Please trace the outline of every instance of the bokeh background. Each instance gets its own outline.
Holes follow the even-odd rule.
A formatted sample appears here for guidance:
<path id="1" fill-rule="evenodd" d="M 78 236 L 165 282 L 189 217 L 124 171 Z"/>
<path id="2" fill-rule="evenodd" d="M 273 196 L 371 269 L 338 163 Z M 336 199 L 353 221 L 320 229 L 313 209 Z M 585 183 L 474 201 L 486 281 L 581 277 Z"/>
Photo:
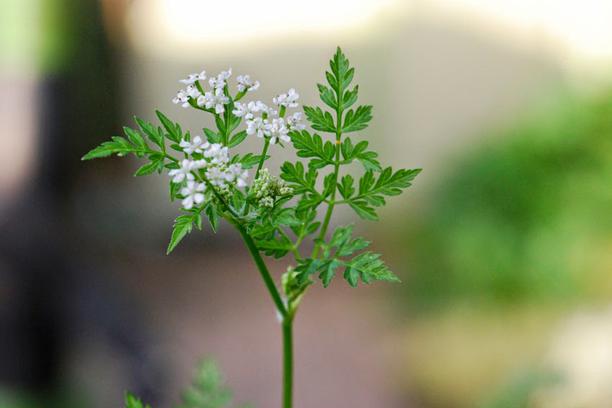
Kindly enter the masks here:
<path id="1" fill-rule="evenodd" d="M 131 389 L 159 407 L 177 404 L 199 358 L 211 355 L 221 366 L 237 400 L 263 408 L 279 406 L 280 334 L 272 306 L 239 238 L 226 225 L 214 236 L 208 232 L 191 235 L 171 256 L 163 255 L 177 207 L 167 202 L 167 179 L 133 179 L 137 160 L 115 159 L 83 163 L 79 159 L 91 147 L 115 134 L 136 115 L 152 120 L 156 108 L 193 130 L 202 129 L 203 117 L 170 103 L 185 73 L 231 68 L 263 82 L 257 97 L 265 99 L 294 86 L 305 104 L 317 103 L 316 87 L 331 54 L 340 44 L 356 67 L 362 101 L 375 105 L 373 125 L 362 134 L 390 165 L 425 168 L 411 190 L 392 201 L 377 224 L 357 222 L 357 229 L 371 238 L 404 283 L 351 289 L 340 279 L 327 289 L 316 287 L 305 301 L 296 323 L 296 407 L 549 408 L 599 408 L 612 406 L 612 3 L 608 0 L 315 0 L 303 1 L 97 0 L 1 0 L 0 9 L 0 407 L 120 407 L 124 389 Z M 277 148 L 273 161 L 280 164 L 289 154 Z M 344 212 L 334 222 L 351 222 L 354 215 Z M 273 268 L 277 278 L 287 265 L 278 261 Z"/>

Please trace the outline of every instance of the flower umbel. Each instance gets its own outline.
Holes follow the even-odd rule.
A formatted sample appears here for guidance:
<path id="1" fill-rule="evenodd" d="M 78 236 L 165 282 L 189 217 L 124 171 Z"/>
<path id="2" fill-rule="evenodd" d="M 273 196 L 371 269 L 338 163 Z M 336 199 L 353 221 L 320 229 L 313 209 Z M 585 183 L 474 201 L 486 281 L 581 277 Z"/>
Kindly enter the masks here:
<path id="1" fill-rule="evenodd" d="M 293 193 L 293 189 L 290 187 L 282 180 L 277 177 L 271 175 L 268 169 L 264 168 L 260 172 L 258 177 L 253 182 L 250 192 L 252 198 L 259 206 L 266 207 L 273 207 L 277 200 L 280 198 L 288 196 Z"/>

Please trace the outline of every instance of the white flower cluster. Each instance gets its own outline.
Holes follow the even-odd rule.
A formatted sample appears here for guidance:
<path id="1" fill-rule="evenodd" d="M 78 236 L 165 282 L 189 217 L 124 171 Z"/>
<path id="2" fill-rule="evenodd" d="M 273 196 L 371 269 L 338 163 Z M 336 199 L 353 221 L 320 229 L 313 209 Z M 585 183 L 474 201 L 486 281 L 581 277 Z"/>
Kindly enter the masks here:
<path id="1" fill-rule="evenodd" d="M 170 170 L 168 174 L 172 179 L 172 183 L 186 183 L 180 192 L 183 197 L 182 205 L 186 209 L 191 209 L 196 204 L 201 204 L 204 200 L 204 193 L 206 189 L 206 183 L 201 182 L 198 171 L 204 169 L 204 176 L 209 183 L 225 192 L 231 184 L 238 188 L 247 186 L 248 171 L 243 169 L 240 164 L 230 164 L 229 149 L 220 144 L 204 141 L 201 136 L 196 136 L 189 140 L 182 140 L 180 145 L 184 152 L 192 157 L 182 161 L 179 168 Z"/>
<path id="2" fill-rule="evenodd" d="M 195 101 L 197 106 L 209 109 L 214 109 L 215 113 L 220 114 L 224 113 L 225 107 L 230 101 L 230 99 L 226 92 L 227 80 L 232 76 L 232 70 L 230 67 L 227 71 L 223 71 L 217 75 L 209 78 L 208 83 L 210 87 L 208 91 L 205 91 L 200 81 L 204 82 L 207 78 L 205 71 L 188 75 L 188 78 L 178 81 L 188 86 L 184 89 L 181 89 L 173 99 L 174 103 L 186 108 L 190 106 L 190 99 Z M 251 80 L 249 75 L 242 75 L 237 78 L 239 91 L 245 91 L 256 90 L 259 86 L 259 82 Z"/>
<path id="3" fill-rule="evenodd" d="M 260 172 L 258 177 L 254 181 L 250 192 L 257 203 L 263 207 L 272 207 L 278 198 L 291 194 L 293 191 L 292 187 L 287 186 L 285 182 L 277 177 L 271 175 L 268 169 L 264 168 Z"/>
<path id="4" fill-rule="evenodd" d="M 273 103 L 279 110 L 270 107 L 260 101 L 252 101 L 247 103 L 235 102 L 233 106 L 233 114 L 244 119 L 247 129 L 247 134 L 268 139 L 273 144 L 290 141 L 289 132 L 295 130 L 302 130 L 306 127 L 302 123 L 302 112 L 295 112 L 290 115 L 285 115 L 286 109 L 298 107 L 299 94 L 292 88 L 286 93 L 280 94 L 273 98 Z M 187 108 L 195 103 L 197 106 L 212 110 L 217 114 L 222 114 L 232 101 L 228 92 L 227 82 L 232 74 L 231 68 L 208 79 L 209 90 L 204 90 L 202 83 L 207 80 L 206 71 L 191 74 L 185 79 L 178 81 L 186 85 L 185 89 L 179 90 L 173 102 Z M 236 99 L 240 99 L 245 93 L 256 90 L 260 87 L 259 81 L 252 80 L 250 75 L 240 75 L 236 77 L 237 87 L 239 93 Z"/>
<path id="5" fill-rule="evenodd" d="M 269 138 L 271 144 L 275 144 L 280 141 L 289 142 L 290 140 L 288 133 L 293 130 L 302 130 L 306 127 L 301 123 L 302 117 L 302 112 L 295 112 L 287 117 L 283 117 L 279 116 L 279 112 L 260 101 L 252 101 L 248 103 L 243 103 L 237 102 L 233 111 L 234 115 L 244 118 L 247 126 L 247 134 L 256 136 L 262 138 Z M 289 108 L 297 108 L 299 95 L 292 87 L 287 93 L 276 96 L 273 100 L 274 104 L 284 109 Z"/>

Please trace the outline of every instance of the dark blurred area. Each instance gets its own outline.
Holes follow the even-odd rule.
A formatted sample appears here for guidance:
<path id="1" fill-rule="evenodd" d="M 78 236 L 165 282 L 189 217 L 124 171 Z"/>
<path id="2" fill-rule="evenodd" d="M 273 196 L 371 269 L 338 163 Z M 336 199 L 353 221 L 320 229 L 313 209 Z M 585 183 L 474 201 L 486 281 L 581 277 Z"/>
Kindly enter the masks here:
<path id="1" fill-rule="evenodd" d="M 134 114 L 152 120 L 157 108 L 195 132 L 203 127 L 200 116 L 171 104 L 180 77 L 205 69 L 211 73 L 232 66 L 236 74 L 247 73 L 263 83 L 257 97 L 263 100 L 294 86 L 305 105 L 317 103 L 316 88 L 331 53 L 340 44 L 356 67 L 361 99 L 375 106 L 373 126 L 363 135 L 393 167 L 424 167 L 414 187 L 390 203 L 378 224 L 359 222 L 356 230 L 372 239 L 404 283 L 351 289 L 339 281 L 327 289 L 313 288 L 296 323 L 296 404 L 301 407 L 545 408 L 612 407 L 612 215 L 612 11 L 606 0 L 556 4 L 544 1 L 426 0 L 347 0 L 202 2 L 197 0 L 5 0 L 0 8 L 0 271 L 0 408 L 95 407 L 120 406 L 124 391 L 131 390 L 156 407 L 175 404 L 201 356 L 212 356 L 219 362 L 238 401 L 248 401 L 259 407 L 278 406 L 280 332 L 272 307 L 244 249 L 229 227 L 192 235 L 170 257 L 163 255 L 177 208 L 167 200 L 166 179 L 131 177 L 138 165 L 132 158 L 81 163 L 82 154 L 130 124 Z M 271 167 L 290 157 L 290 152 L 277 150 Z M 353 213 L 340 213 L 336 224 L 354 222 Z M 278 278 L 288 265 L 275 261 L 272 270 Z"/>
<path id="2" fill-rule="evenodd" d="M 147 359 L 147 337 L 140 325 L 140 317 L 121 286 L 103 272 L 103 266 L 92 264 L 89 259 L 103 257 L 98 246 L 75 224 L 72 212 L 81 174 L 80 158 L 83 152 L 119 127 L 117 50 L 111 48 L 103 26 L 101 4 L 96 1 L 58 1 L 43 1 L 33 11 L 40 13 L 41 37 L 46 40 L 40 51 L 40 64 L 45 74 L 35 79 L 26 77 L 3 78 L 3 100 L 9 113 L 12 93 L 29 92 L 34 94 L 30 113 L 14 110 L 14 121 L 31 119 L 39 125 L 33 131 L 35 150 L 32 156 L 28 178 L 14 195 L 4 195 L 0 220 L 0 381 L 5 387 L 29 394 L 41 406 L 65 406 L 66 398 L 73 403 L 86 396 L 77 394 L 64 380 L 69 359 L 74 358 L 74 348 L 89 341 L 92 336 L 119 355 L 124 355 L 127 383 L 154 400 L 155 390 L 141 371 Z M 37 16 L 31 14 L 25 23 L 34 24 Z M 3 138 L 18 138 L 18 134 L 6 133 Z"/>

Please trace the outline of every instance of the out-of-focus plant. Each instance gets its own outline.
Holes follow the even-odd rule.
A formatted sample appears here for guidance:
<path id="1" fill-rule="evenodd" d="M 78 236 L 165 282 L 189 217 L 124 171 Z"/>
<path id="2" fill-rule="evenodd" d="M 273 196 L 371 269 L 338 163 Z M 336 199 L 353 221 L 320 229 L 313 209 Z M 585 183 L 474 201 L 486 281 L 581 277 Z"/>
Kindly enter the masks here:
<path id="1" fill-rule="evenodd" d="M 493 393 L 493 396 L 488 398 L 485 402 L 479 405 L 480 408 L 527 408 L 533 406 L 534 393 L 543 387 L 562 383 L 562 379 L 559 375 L 541 370 L 535 369 L 523 372 L 515 376 Z"/>
<path id="2" fill-rule="evenodd" d="M 215 363 L 210 360 L 205 360 L 200 363 L 196 370 L 192 385 L 185 391 L 182 397 L 182 402 L 177 408 L 228 408 L 232 401 L 232 393 L 225 385 L 224 380 Z M 127 392 L 125 399 L 125 408 L 151 408 L 148 404 L 143 403 L 139 398 Z M 250 406 L 242 404 L 241 408 L 249 408 Z"/>
<path id="3" fill-rule="evenodd" d="M 358 86 L 351 86 L 355 71 L 339 48 L 330 62 L 330 70 L 325 73 L 327 85 L 318 84 L 320 99 L 331 109 L 305 106 L 303 110 L 313 130 L 333 135 L 325 138 L 301 125 L 302 112 L 287 113 L 298 106 L 298 94 L 293 89 L 272 99 L 275 106 L 269 106 L 260 101 L 240 102 L 247 94 L 258 89 L 260 84 L 246 75 L 237 76 L 237 91 L 230 90 L 231 69 L 207 79 L 205 71 L 181 80 L 187 87 L 179 91 L 174 100 L 176 104 L 212 115 L 217 130 L 203 128 L 203 136 L 194 136 L 160 112 L 156 112 L 162 127 L 137 118 L 138 129 L 124 128 L 126 137 L 117 136 L 86 154 L 84 160 L 106 157 L 115 154 L 121 156 L 131 154 L 149 161 L 135 172 L 139 176 L 169 171 L 170 200 L 181 199 L 183 212 L 176 220 L 167 252 L 171 252 L 193 228 L 202 229 L 205 216 L 214 232 L 223 218 L 239 232 L 255 263 L 276 307 L 283 334 L 283 408 L 292 407 L 293 361 L 293 321 L 301 300 L 316 275 L 326 288 L 338 272 L 352 286 L 377 280 L 394 282 L 398 280 L 376 253 L 366 250 L 370 242 L 360 237 L 354 237 L 351 224 L 330 231 L 332 215 L 338 205 L 347 205 L 365 220 L 377 220 L 376 209 L 386 204 L 387 197 L 399 195 L 408 186 L 421 170 L 383 168 L 378 160 L 378 154 L 368 149 L 368 141 L 354 142 L 347 134 L 364 130 L 372 118 L 372 105 L 354 106 L 358 97 Z M 279 177 L 265 167 L 271 148 L 290 143 L 294 146 L 298 160 L 281 165 Z M 282 277 L 280 290 L 268 269 L 263 255 L 278 258 L 293 256 L 294 264 Z M 261 152 L 240 154 L 233 151 L 251 134 L 264 140 Z M 358 181 L 341 171 L 353 163 L 360 163 L 364 172 Z M 305 256 L 303 246 L 310 241 L 314 245 L 311 253 Z M 128 397 L 128 407 L 141 407 L 136 399 Z M 250 168 L 256 168 L 252 184 L 247 183 Z M 242 122 L 247 129 L 238 130 Z"/>
<path id="4" fill-rule="evenodd" d="M 588 295 L 609 294 L 612 284 L 610 280 L 612 231 L 612 95 L 608 94 L 589 100 L 569 97 L 553 109 L 491 137 L 489 142 L 450 166 L 452 172 L 436 190 L 426 214 L 411 227 L 409 242 L 413 242 L 410 265 L 409 299 L 422 307 L 438 306 L 448 301 L 489 302 L 512 302 L 562 299 L 566 301 Z"/>

